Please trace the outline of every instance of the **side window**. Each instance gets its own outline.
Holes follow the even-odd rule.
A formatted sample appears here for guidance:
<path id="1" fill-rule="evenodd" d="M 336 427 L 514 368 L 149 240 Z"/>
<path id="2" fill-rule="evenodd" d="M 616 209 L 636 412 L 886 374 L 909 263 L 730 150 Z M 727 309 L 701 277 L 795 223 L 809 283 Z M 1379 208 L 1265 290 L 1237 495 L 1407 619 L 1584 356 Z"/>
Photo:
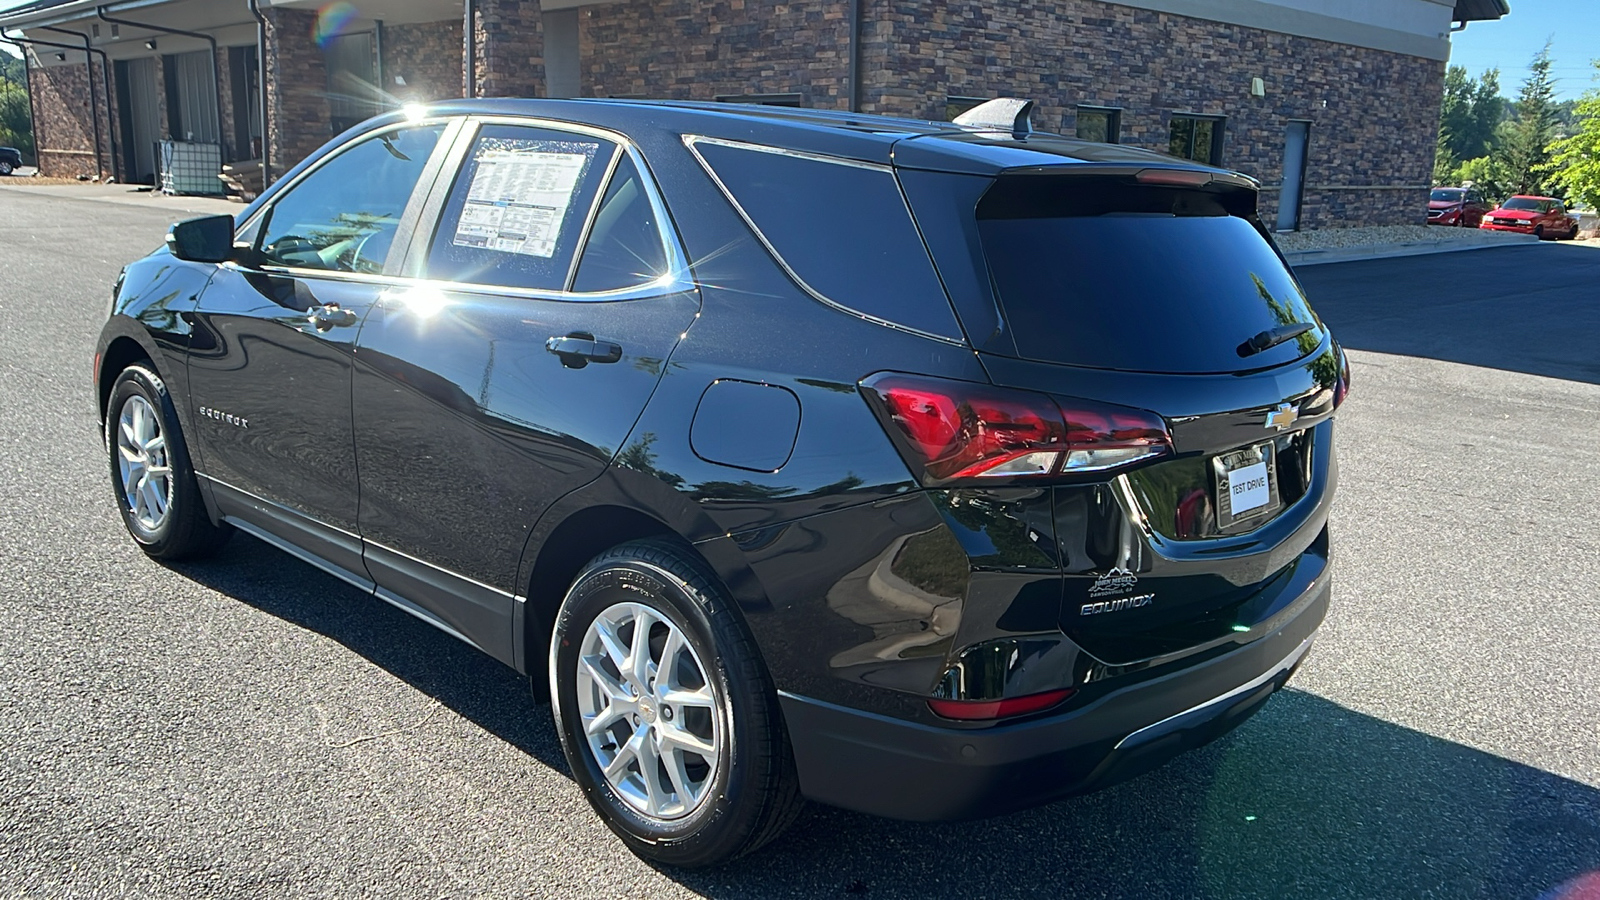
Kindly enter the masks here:
<path id="1" fill-rule="evenodd" d="M 667 258 L 660 227 L 641 176 L 632 159 L 625 155 L 619 163 L 602 198 L 585 244 L 572 289 L 578 292 L 596 292 L 625 289 L 650 283 L 668 273 Z"/>
<path id="2" fill-rule="evenodd" d="M 616 144 L 594 137 L 525 126 L 491 125 L 482 127 L 457 175 L 431 243 L 425 276 L 435 280 L 556 291 L 564 290 L 580 236 Z"/>
<path id="3" fill-rule="evenodd" d="M 296 184 L 272 205 L 259 228 L 259 249 L 265 264 L 279 266 L 372 274 L 381 274 L 400 220 L 444 128 L 442 124 L 401 129 L 363 140 L 330 159 Z"/>
<path id="4" fill-rule="evenodd" d="M 893 175 L 889 168 L 786 154 L 748 146 L 731 146 L 699 139 L 693 147 L 775 254 L 805 285 L 828 302 L 896 324 L 951 339 L 962 337 L 953 311 Z"/>
<path id="5" fill-rule="evenodd" d="M 1076 136 L 1081 140 L 1104 143 L 1120 143 L 1120 109 L 1080 106 L 1077 109 L 1076 124 Z"/>
<path id="6" fill-rule="evenodd" d="M 1174 156 L 1212 165 L 1221 165 L 1225 119 L 1218 117 L 1208 117 L 1173 114 L 1170 119 L 1169 132 L 1169 153 Z"/>

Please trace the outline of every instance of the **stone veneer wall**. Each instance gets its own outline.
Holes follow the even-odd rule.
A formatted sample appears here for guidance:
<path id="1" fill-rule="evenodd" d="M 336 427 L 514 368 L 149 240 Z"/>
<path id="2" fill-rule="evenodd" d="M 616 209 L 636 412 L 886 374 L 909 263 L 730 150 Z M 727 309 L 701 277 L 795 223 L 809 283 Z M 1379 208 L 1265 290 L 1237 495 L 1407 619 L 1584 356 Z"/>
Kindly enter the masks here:
<path id="1" fill-rule="evenodd" d="M 35 144 L 40 173 L 54 178 L 97 177 L 94 149 L 94 125 L 86 70 L 82 63 L 40 67 L 31 50 L 28 54 L 35 128 Z M 116 171 L 112 162 L 110 124 L 116 121 L 115 84 L 113 80 L 109 117 L 100 62 L 97 57 L 93 63 L 94 88 L 99 106 L 101 163 L 106 177 Z"/>
<path id="2" fill-rule="evenodd" d="M 545 95 L 545 84 L 540 6 L 537 0 L 476 0 L 474 24 L 475 66 L 476 86 L 468 95 L 483 97 L 540 97 Z"/>
<path id="3" fill-rule="evenodd" d="M 463 54 L 462 21 L 458 19 L 439 22 L 384 26 L 382 43 L 384 90 L 398 103 L 425 102 L 462 96 L 463 79 Z M 395 84 L 395 77 L 404 78 L 405 85 Z"/>
<path id="4" fill-rule="evenodd" d="M 323 51 L 311 37 L 316 15 L 313 11 L 278 7 L 265 10 L 267 21 L 267 46 L 264 75 L 268 94 L 267 127 L 273 179 L 277 179 L 317 149 L 331 137 L 331 111 L 326 95 L 328 81 Z"/>
<path id="5" fill-rule="evenodd" d="M 1035 0 L 1029 3 L 983 3 L 976 0 L 863 0 L 866 25 L 862 48 L 864 110 L 942 119 L 945 95 L 1026 97 L 1037 101 L 1036 127 L 1073 134 L 1078 104 L 1122 107 L 1122 143 L 1165 151 L 1173 112 L 1227 116 L 1222 165 L 1257 177 L 1263 183 L 1262 215 L 1270 225 L 1276 216 L 1288 121 L 1311 121 L 1302 225 L 1424 223 L 1442 95 L 1444 62 L 1088 0 Z M 1252 76 L 1265 79 L 1266 97 L 1250 96 Z"/>
<path id="6" fill-rule="evenodd" d="M 654 0 L 648 3 L 628 2 L 581 8 L 579 18 L 582 87 L 584 95 L 706 100 L 725 95 L 800 93 L 804 107 L 848 109 L 849 4 L 835 0 L 804 0 L 776 4 L 760 0 Z"/>

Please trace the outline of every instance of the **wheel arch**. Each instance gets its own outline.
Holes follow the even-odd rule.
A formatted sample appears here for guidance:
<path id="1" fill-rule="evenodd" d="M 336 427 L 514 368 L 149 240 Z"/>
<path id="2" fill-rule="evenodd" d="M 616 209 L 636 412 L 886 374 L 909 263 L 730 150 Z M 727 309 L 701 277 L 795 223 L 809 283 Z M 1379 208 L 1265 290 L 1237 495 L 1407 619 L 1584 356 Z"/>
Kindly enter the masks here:
<path id="1" fill-rule="evenodd" d="M 143 361 L 165 381 L 164 375 L 155 361 L 155 354 L 134 336 L 125 333 L 112 336 L 98 356 L 96 393 L 97 410 L 103 427 L 105 421 L 107 405 L 113 385 L 121 372 L 134 363 Z"/>
<path id="2" fill-rule="evenodd" d="M 769 606 L 759 581 L 732 540 L 719 533 L 709 538 L 698 534 L 710 521 L 684 521 L 639 503 L 640 492 L 617 491 L 609 476 L 602 479 L 563 498 L 542 517 L 529 538 L 517 583 L 525 588 L 525 602 L 519 604 L 514 653 L 517 669 L 543 682 L 552 626 L 568 588 L 585 565 L 602 552 L 626 542 L 650 538 L 669 539 L 699 559 L 733 599 L 741 617 L 747 610 Z M 692 510 L 693 520 L 706 519 L 695 504 L 663 485 L 664 490 L 687 509 L 676 510 L 681 514 Z"/>

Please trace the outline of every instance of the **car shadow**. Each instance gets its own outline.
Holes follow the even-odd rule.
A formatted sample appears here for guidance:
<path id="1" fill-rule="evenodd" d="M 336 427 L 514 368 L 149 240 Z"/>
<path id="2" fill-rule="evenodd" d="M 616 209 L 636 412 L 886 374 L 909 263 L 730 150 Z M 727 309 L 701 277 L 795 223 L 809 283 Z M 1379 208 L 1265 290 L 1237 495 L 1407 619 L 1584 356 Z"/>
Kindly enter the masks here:
<path id="1" fill-rule="evenodd" d="M 1600 868 L 1600 791 L 1583 784 L 1356 712 L 1292 687 L 1275 696 L 1260 714 L 1227 737 L 1120 786 L 1010 816 L 981 822 L 931 825 L 894 822 L 813 805 L 787 835 L 766 851 L 716 870 L 669 874 L 694 892 L 716 898 L 805 893 L 919 897 L 1055 896 L 1121 898 L 1534 898 L 1573 878 Z"/>
<path id="2" fill-rule="evenodd" d="M 1600 359 L 1592 350 L 1600 341 L 1600 307 L 1593 286 L 1600 283 L 1600 247 L 1549 243 L 1484 250 L 1309 266 L 1295 270 L 1314 307 L 1345 348 L 1422 357 L 1583 382 L 1600 384 Z"/>
<path id="3" fill-rule="evenodd" d="M 168 564 L 179 574 L 273 616 L 332 639 L 442 704 L 550 767 L 565 774 L 569 771 L 545 707 L 534 698 L 525 678 L 493 658 L 365 592 L 248 536 L 237 535 L 215 556 L 203 561 Z"/>
<path id="4" fill-rule="evenodd" d="M 1471 897 L 1536 900 L 1564 881 L 1600 869 L 1600 790 L 1542 770 L 1383 721 L 1291 687 L 1236 732 L 1159 769 L 1106 791 L 991 820 L 946 824 L 904 823 L 812 805 L 789 832 L 762 851 L 713 870 L 660 872 L 697 894 L 713 898 L 845 895 L 943 897 L 1039 896 L 1156 898 Z M 238 537 L 211 561 L 171 565 L 176 572 L 262 611 L 330 638 L 551 768 L 569 775 L 546 710 L 533 699 L 524 680 L 504 665 L 392 607 L 256 541 Z"/>

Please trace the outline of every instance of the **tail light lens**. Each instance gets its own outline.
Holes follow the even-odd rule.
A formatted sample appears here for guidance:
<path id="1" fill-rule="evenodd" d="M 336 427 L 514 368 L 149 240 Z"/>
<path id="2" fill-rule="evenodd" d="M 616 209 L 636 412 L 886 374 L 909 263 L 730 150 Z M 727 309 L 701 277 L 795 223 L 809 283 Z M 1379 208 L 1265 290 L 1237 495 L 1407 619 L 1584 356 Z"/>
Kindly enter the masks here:
<path id="1" fill-rule="evenodd" d="M 1163 419 L 1148 411 L 1076 400 L 1059 403 L 1047 395 L 971 383 L 884 372 L 862 381 L 863 392 L 904 459 L 928 486 L 944 485 L 956 480 L 1025 479 L 1107 470 L 1171 453 L 1171 440 Z"/>
<path id="2" fill-rule="evenodd" d="M 1046 710 L 1059 704 L 1076 692 L 1069 688 L 1004 699 L 979 701 L 935 699 L 927 700 L 929 707 L 936 714 L 944 718 L 969 721 L 998 719 Z"/>

